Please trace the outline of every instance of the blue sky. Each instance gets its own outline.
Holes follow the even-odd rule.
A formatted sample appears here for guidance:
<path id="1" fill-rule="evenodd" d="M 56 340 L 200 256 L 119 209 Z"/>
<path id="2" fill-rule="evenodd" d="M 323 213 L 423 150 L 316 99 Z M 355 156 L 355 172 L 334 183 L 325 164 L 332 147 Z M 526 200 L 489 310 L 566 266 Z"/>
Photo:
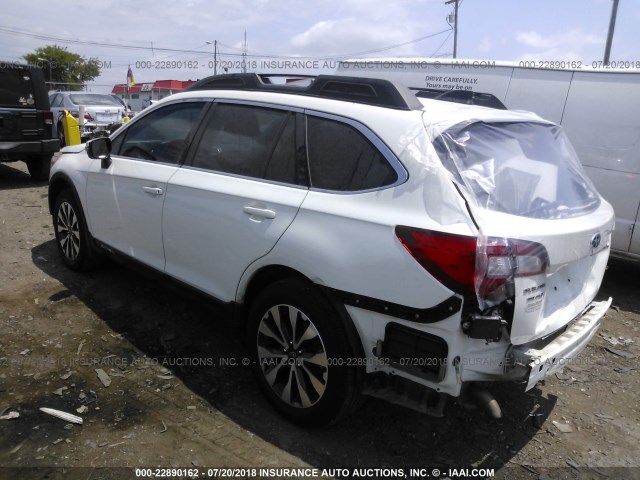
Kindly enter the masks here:
<path id="1" fill-rule="evenodd" d="M 341 56 L 376 51 L 362 56 L 375 57 L 451 55 L 454 41 L 445 18 L 453 10 L 441 0 L 399 0 L 394 2 L 343 0 L 323 0 L 312 2 L 293 0 L 184 0 L 180 2 L 153 0 L 104 0 L 97 2 L 70 0 L 0 0 L 0 60 L 18 60 L 38 47 L 55 43 L 87 57 L 95 57 L 110 65 L 90 87 L 94 91 L 110 90 L 111 85 L 125 81 L 127 68 L 131 64 L 137 82 L 150 82 L 160 79 L 196 79 L 212 74 L 213 46 L 206 42 L 219 40 L 219 60 L 230 62 L 231 72 L 240 59 L 244 30 L 247 34 L 249 59 L 262 71 L 262 61 L 283 61 L 292 57 L 311 57 L 330 67 Z M 586 64 L 602 60 L 612 0 L 462 0 L 459 19 L 458 57 L 497 60 L 579 60 Z M 640 61 L 640 0 L 620 0 L 611 60 Z M 160 68 L 162 60 L 194 62 L 196 68 Z M 107 48 L 102 46 L 63 42 L 62 39 L 124 45 L 137 48 Z M 161 51 L 165 48 L 192 51 L 187 53 Z M 290 69 L 289 73 L 318 73 Z M 60 39 L 34 38 L 33 34 Z"/>

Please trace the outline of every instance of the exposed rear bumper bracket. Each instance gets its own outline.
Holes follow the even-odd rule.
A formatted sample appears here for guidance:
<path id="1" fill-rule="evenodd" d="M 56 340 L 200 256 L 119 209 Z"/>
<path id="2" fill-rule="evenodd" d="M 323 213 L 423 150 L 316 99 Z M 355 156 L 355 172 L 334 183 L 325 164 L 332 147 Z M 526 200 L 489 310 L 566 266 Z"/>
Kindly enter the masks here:
<path id="1" fill-rule="evenodd" d="M 331 294 L 338 300 L 347 305 L 353 306 L 414 322 L 424 324 L 435 323 L 450 317 L 459 311 L 462 306 L 462 300 L 456 296 L 451 296 L 439 304 L 429 308 L 423 309 L 414 308 L 397 304 L 374 298 L 330 288 Z"/>

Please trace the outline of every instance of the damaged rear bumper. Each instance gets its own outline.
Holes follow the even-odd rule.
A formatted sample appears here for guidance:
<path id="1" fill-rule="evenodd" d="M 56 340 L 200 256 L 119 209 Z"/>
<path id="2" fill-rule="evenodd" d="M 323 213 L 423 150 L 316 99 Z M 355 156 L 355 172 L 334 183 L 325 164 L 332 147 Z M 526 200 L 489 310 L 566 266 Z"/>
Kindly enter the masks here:
<path id="1" fill-rule="evenodd" d="M 596 332 L 612 302 L 611 297 L 607 300 L 600 302 L 592 302 L 582 315 L 571 322 L 563 333 L 545 345 L 541 346 L 536 343 L 513 346 L 507 357 L 512 361 L 508 362 L 516 370 L 522 370 L 522 376 L 527 382 L 525 391 L 530 389 L 547 376 L 556 373 L 572 361 L 584 349 Z M 516 372 L 509 372 L 511 376 Z"/>

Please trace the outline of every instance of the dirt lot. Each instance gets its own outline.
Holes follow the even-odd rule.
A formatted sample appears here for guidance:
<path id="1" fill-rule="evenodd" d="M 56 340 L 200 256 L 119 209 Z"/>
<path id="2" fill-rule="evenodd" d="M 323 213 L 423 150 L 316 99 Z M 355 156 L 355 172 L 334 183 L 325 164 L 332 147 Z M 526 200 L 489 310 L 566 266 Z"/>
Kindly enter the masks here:
<path id="1" fill-rule="evenodd" d="M 131 478 L 134 473 L 103 467 L 293 467 L 402 469 L 410 479 L 410 468 L 437 469 L 454 479 L 448 468 L 495 468 L 496 478 L 640 478 L 640 432 L 638 356 L 640 352 L 640 264 L 611 260 L 599 297 L 614 296 L 614 306 L 599 333 L 576 363 L 527 394 L 515 385 L 495 385 L 491 389 L 502 405 L 504 417 L 496 422 L 480 411 L 467 410 L 451 401 L 444 419 L 431 418 L 371 398 L 351 419 L 326 429 L 304 430 L 288 423 L 274 413 L 260 394 L 248 368 L 243 366 L 244 349 L 225 313 L 181 291 L 112 262 L 89 274 L 77 274 L 67 270 L 57 256 L 47 204 L 47 186 L 30 181 L 23 164 L 0 165 L 0 264 L 2 268 L 0 290 L 0 414 L 19 413 L 19 417 L 0 421 L 0 478 Z M 80 415 L 85 423 L 74 425 L 40 412 L 42 406 Z M 106 388 L 95 371 L 102 368 L 112 383 Z M 39 471 L 9 467 L 43 467 Z"/>

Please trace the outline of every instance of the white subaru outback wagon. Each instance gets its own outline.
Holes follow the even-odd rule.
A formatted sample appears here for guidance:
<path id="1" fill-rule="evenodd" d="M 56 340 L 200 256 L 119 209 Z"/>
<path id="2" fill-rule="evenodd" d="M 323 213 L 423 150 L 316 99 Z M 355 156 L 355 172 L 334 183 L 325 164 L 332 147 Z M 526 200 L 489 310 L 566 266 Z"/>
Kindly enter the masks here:
<path id="1" fill-rule="evenodd" d="M 500 416 L 500 406 L 482 386 L 487 381 L 514 381 L 528 389 L 578 355 L 595 333 L 612 301 L 594 302 L 607 264 L 614 215 L 611 206 L 595 191 L 561 128 L 531 113 L 510 111 L 482 94 L 441 93 L 414 92 L 385 80 L 331 76 L 291 85 L 274 84 L 266 76 L 241 74 L 209 77 L 151 107 L 109 137 L 66 148 L 52 160 L 49 195 L 57 246 L 64 262 L 72 269 L 88 269 L 104 252 L 130 259 L 233 307 L 234 318 L 242 322 L 258 383 L 271 404 L 285 417 L 308 426 L 336 421 L 353 410 L 362 394 L 374 395 L 439 416 L 448 397 L 473 398 L 495 416 Z"/>

